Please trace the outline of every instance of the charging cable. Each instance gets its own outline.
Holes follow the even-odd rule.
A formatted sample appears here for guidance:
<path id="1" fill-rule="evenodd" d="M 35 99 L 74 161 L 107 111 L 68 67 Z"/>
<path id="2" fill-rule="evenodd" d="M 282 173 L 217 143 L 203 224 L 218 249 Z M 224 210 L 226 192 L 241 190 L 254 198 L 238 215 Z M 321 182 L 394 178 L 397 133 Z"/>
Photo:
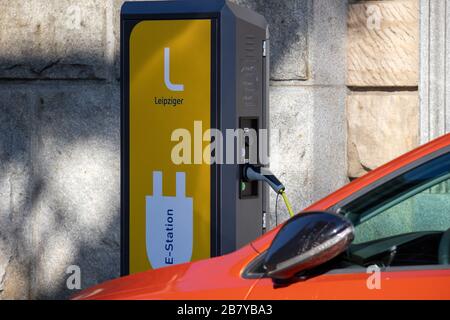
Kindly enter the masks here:
<path id="1" fill-rule="evenodd" d="M 268 168 L 247 164 L 243 168 L 243 174 L 244 180 L 249 181 L 263 181 L 269 184 L 270 187 L 275 191 L 277 195 L 281 195 L 284 201 L 288 211 L 291 217 L 295 216 L 294 215 L 291 205 L 289 201 L 285 192 L 285 187 Z"/>
<path id="2" fill-rule="evenodd" d="M 291 205 L 284 190 L 282 190 L 281 193 L 281 195 L 284 201 L 288 211 L 291 217 L 295 216 L 294 215 Z"/>

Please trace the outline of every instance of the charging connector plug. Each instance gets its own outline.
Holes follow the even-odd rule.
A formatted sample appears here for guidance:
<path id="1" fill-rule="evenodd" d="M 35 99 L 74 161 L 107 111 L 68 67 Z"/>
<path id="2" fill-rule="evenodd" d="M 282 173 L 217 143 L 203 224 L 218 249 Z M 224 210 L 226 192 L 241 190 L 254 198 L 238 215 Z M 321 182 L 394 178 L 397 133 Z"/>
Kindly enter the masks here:
<path id="1" fill-rule="evenodd" d="M 243 175 L 244 181 L 263 181 L 269 184 L 271 187 L 277 194 L 286 189 L 285 187 L 268 168 L 247 164 L 243 168 Z"/>
<path id="2" fill-rule="evenodd" d="M 287 196 L 285 192 L 285 187 L 277 178 L 271 171 L 270 169 L 260 166 L 251 165 L 246 163 L 243 168 L 243 177 L 244 181 L 263 181 L 267 183 L 277 194 L 281 194 L 286 206 L 291 218 L 294 214 L 292 208 L 288 200 Z"/>

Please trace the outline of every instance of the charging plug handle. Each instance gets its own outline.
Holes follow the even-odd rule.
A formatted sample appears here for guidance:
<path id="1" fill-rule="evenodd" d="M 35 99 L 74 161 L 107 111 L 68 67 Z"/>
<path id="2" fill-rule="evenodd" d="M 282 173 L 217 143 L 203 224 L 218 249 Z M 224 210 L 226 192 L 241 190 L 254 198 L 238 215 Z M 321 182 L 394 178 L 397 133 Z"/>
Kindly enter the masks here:
<path id="1" fill-rule="evenodd" d="M 249 181 L 264 181 L 270 185 L 271 187 L 277 194 L 285 190 L 285 187 L 268 168 L 247 164 L 243 167 L 243 176 L 244 180 Z"/>

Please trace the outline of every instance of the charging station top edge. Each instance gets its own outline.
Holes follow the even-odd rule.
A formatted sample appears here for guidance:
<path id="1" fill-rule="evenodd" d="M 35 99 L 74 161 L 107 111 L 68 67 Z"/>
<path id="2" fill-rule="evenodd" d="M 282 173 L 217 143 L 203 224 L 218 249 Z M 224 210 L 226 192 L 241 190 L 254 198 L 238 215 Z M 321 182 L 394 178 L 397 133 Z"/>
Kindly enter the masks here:
<path id="1" fill-rule="evenodd" d="M 263 16 L 247 8 L 238 5 L 227 0 L 184 0 L 182 1 L 150 1 L 124 2 L 121 8 L 121 15 L 122 19 L 135 19 L 144 15 L 159 15 L 196 14 L 194 15 L 203 14 L 207 15 L 212 14 L 219 14 L 225 10 L 230 10 L 235 17 L 263 28 L 267 28 L 267 21 Z"/>

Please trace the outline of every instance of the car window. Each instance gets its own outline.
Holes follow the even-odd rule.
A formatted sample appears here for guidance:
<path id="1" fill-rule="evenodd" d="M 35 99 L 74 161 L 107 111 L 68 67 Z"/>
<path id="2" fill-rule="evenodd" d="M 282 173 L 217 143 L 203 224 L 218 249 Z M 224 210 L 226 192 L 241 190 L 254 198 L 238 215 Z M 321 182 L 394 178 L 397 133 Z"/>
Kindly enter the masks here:
<path id="1" fill-rule="evenodd" d="M 355 244 L 407 233 L 422 231 L 444 231 L 450 228 L 450 178 L 446 180 L 430 187 L 406 199 L 391 207 L 388 205 L 386 209 L 381 208 L 376 215 L 371 216 L 369 215 L 362 219 L 355 228 Z"/>
<path id="2" fill-rule="evenodd" d="M 358 252 L 362 261 L 369 261 L 370 256 L 374 257 L 380 255 L 387 250 L 387 246 L 394 248 L 400 247 L 404 260 L 397 259 L 397 265 L 426 264 L 433 264 L 438 262 L 438 248 L 443 232 L 450 228 L 450 153 L 446 153 L 404 173 L 384 183 L 339 209 L 339 211 L 351 220 L 355 227 L 355 239 L 352 245 L 354 252 Z"/>

